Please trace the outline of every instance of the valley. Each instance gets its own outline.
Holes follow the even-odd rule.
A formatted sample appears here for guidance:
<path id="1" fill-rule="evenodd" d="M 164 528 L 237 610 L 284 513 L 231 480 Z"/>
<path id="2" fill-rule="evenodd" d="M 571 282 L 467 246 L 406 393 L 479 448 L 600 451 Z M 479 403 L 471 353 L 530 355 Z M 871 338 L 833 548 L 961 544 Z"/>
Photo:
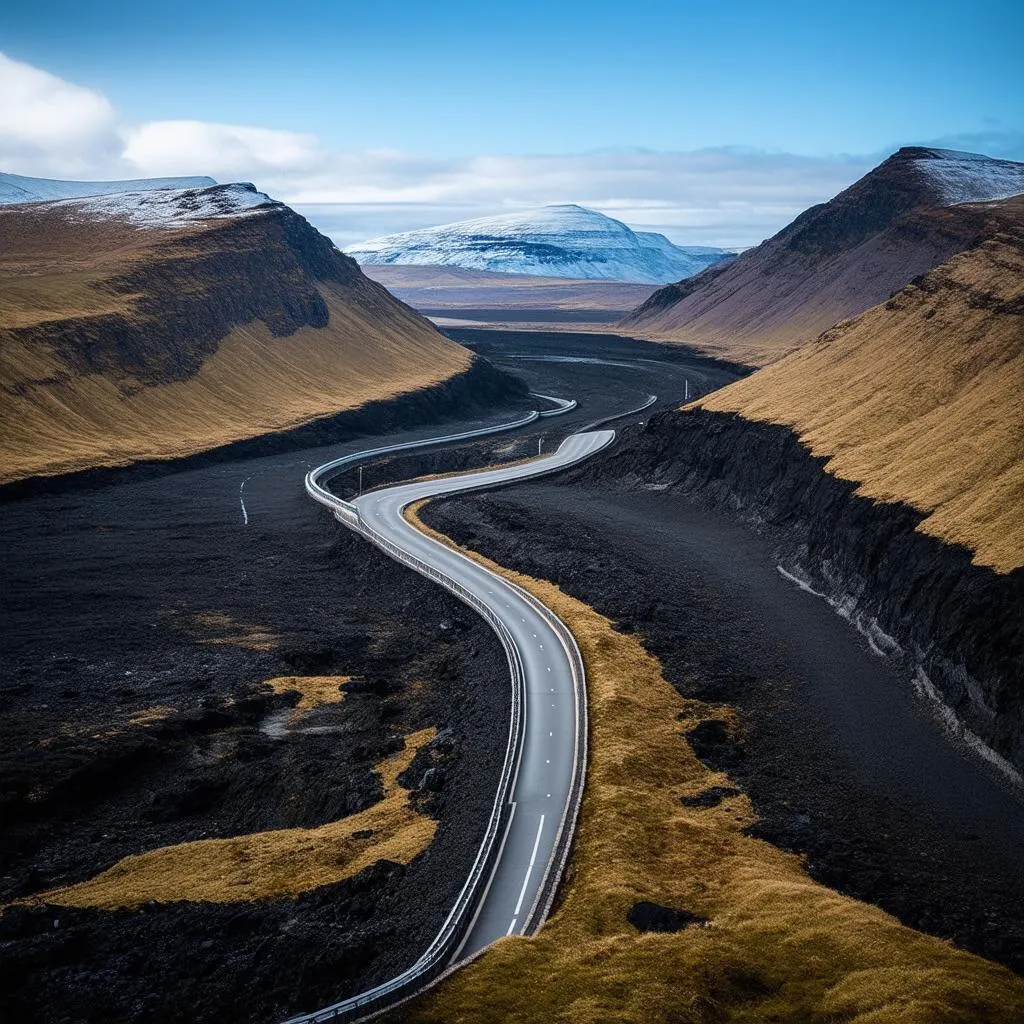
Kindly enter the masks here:
<path id="1" fill-rule="evenodd" d="M 4 618 L 18 643 L 5 648 L 4 725 L 5 777 L 4 911 L 0 923 L 6 997 L 21 1019 L 74 1020 L 88 1007 L 110 1019 L 213 1020 L 231 1012 L 271 1018 L 329 1003 L 398 972 L 437 929 L 466 874 L 492 793 L 485 781 L 503 752 L 508 712 L 507 669 L 495 638 L 478 618 L 340 528 L 301 491 L 306 468 L 366 441 L 211 464 L 93 489 L 87 477 L 78 488 L 0 505 L 12 553 L 5 570 Z M 371 817 L 382 793 L 374 770 L 427 728 L 438 736 L 399 781 L 409 788 L 419 817 L 438 826 L 428 853 L 405 864 L 385 845 L 380 860 L 350 875 L 343 860 L 326 874 L 289 854 L 290 874 L 313 879 L 265 889 L 270 851 L 185 847 L 181 844 L 324 827 L 349 815 Z M 610 389 L 603 364 L 556 364 L 534 379 L 580 400 L 579 410 L 551 422 L 545 444 L 596 418 L 637 406 L 655 387 L 664 390 L 663 406 L 679 400 L 685 376 L 717 384 L 736 375 L 673 351 L 664 367 L 643 360 Z M 155 875 L 132 875 L 65 905 L 32 898 L 89 880 L 125 858 L 153 849 L 178 850 L 189 872 L 218 871 L 214 857 L 243 858 L 235 888 L 169 900 Z M 455 449 L 400 456 L 364 472 L 364 487 L 431 472 L 474 467 L 537 450 L 534 430 Z M 652 359 L 652 347 L 620 339 L 607 349 L 614 361 Z M 375 435 L 372 444 L 445 432 L 423 428 Z M 428 766 L 445 769 L 440 790 L 417 788 Z M 321 696 L 297 717 L 292 709 L 312 685 Z M 487 410 L 493 422 L 517 413 L 517 401 Z M 368 850 L 390 834 L 369 821 Z M 66 969 L 88 947 L 88 971 Z M 469 428 L 482 421 L 448 418 L 446 424 Z M 322 943 L 324 928 L 337 932 L 338 942 Z M 216 971 L 201 967 L 217 954 Z"/>
<path id="2" fill-rule="evenodd" d="M 1 518 L 3 533 L 0 844 L 0 1016 L 19 1022 L 313 1020 L 369 990 L 388 1020 L 719 1022 L 748 1020 L 1011 1024 L 1024 1016 L 1024 700 L 1021 369 L 1024 356 L 1024 164 L 920 145 L 901 149 L 850 186 L 744 253 L 682 244 L 566 202 L 379 237 L 341 250 L 296 213 L 250 184 L 197 178 L 78 182 L 0 175 Z M 403 975 L 436 945 L 428 973 Z"/>

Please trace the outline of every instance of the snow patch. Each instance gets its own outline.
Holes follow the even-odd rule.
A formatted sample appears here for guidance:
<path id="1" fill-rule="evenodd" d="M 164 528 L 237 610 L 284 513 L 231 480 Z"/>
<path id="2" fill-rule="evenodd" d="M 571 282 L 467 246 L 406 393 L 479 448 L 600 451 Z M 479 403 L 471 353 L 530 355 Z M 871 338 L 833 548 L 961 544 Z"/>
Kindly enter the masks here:
<path id="1" fill-rule="evenodd" d="M 119 219 L 141 227 L 178 227 L 197 221 L 250 215 L 279 205 L 249 183 L 237 183 L 194 189 L 160 189 L 60 200 L 50 204 L 55 208 L 66 208 L 74 219 Z"/>
<path id="2" fill-rule="evenodd" d="M 1004 199 L 1024 192 L 1024 163 L 992 159 L 979 154 L 936 149 L 927 151 L 930 156 L 914 160 L 914 165 L 932 184 L 939 196 L 941 203 L 948 205 Z"/>
<path id="3" fill-rule="evenodd" d="M 204 176 L 152 178 L 115 181 L 73 181 L 30 177 L 7 173 L 0 173 L 0 205 L 45 201 L 129 192 L 147 191 L 157 189 L 189 189 L 206 188 L 216 184 L 215 179 Z"/>
<path id="4" fill-rule="evenodd" d="M 1017 787 L 1024 786 L 1024 779 L 1012 763 L 990 747 L 978 736 L 964 725 L 952 707 L 945 702 L 942 696 L 922 668 L 918 666 L 913 682 L 915 692 L 929 705 L 937 719 L 949 736 L 996 769 Z"/>

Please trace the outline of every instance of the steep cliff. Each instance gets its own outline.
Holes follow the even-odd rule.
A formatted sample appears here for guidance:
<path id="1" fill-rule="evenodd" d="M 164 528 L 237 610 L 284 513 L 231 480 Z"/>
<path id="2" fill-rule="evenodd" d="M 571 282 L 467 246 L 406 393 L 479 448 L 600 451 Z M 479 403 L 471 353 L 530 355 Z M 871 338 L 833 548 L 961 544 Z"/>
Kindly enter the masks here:
<path id="1" fill-rule="evenodd" d="M 878 648 L 900 661 L 955 731 L 969 732 L 1019 770 L 1024 763 L 1024 484 L 1024 197 L 983 205 L 967 212 L 984 224 L 982 241 L 913 282 L 890 300 L 834 328 L 784 359 L 701 400 L 698 406 L 652 418 L 645 430 L 595 472 L 683 491 L 744 516 L 775 539 L 781 566 L 825 597 L 867 633 Z"/>
<path id="2" fill-rule="evenodd" d="M 775 360 L 839 321 L 886 300 L 909 281 L 985 237 L 985 214 L 955 204 L 1002 198 L 1024 192 L 1024 164 L 941 150 L 904 148 L 829 202 L 810 208 L 779 233 L 729 263 L 716 265 L 696 276 L 659 290 L 621 322 L 623 329 L 654 337 L 686 341 L 713 353 L 759 366 Z"/>
<path id="3" fill-rule="evenodd" d="M 243 184 L 195 189 L 168 189 L 0 208 L 0 416 L 6 424 L 0 444 L 0 481 L 187 455 L 272 431 L 279 431 L 447 381 L 470 370 L 474 358 L 369 279 L 299 215 Z"/>
<path id="4" fill-rule="evenodd" d="M 828 473 L 858 483 L 858 493 L 880 501 L 907 503 L 923 515 L 919 530 L 971 550 L 975 561 L 1006 573 L 1024 564 L 1024 301 L 1024 196 L 1010 200 L 960 209 L 983 224 L 984 241 L 917 279 L 886 302 L 840 324 L 786 358 L 708 397 L 700 403 L 707 409 L 791 427 L 814 455 L 825 457 Z"/>

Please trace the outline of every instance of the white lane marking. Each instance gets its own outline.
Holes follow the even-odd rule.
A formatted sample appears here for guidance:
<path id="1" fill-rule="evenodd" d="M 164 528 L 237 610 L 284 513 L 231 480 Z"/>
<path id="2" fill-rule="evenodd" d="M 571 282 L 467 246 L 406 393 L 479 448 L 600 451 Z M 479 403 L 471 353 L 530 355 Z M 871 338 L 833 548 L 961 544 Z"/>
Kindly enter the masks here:
<path id="1" fill-rule="evenodd" d="M 535 639 L 537 636 L 537 634 L 536 633 L 532 633 L 532 635 Z"/>
<path id="2" fill-rule="evenodd" d="M 549 672 L 553 671 L 552 670 L 550 666 L 547 666 L 546 669 Z"/>
<path id="3" fill-rule="evenodd" d="M 517 918 L 513 918 L 506 933 L 506 936 L 511 935 L 516 926 L 517 922 Z"/>
<path id="4" fill-rule="evenodd" d="M 545 649 L 543 647 L 543 644 L 539 644 L 539 649 L 541 650 Z"/>
<path id="5" fill-rule="evenodd" d="M 247 526 L 249 521 L 243 494 L 245 485 L 252 476 L 244 478 L 239 487 L 239 497 L 243 519 L 243 525 Z"/>
<path id="6" fill-rule="evenodd" d="M 553 732 L 549 732 L 549 737 L 553 737 Z"/>
<path id="7" fill-rule="evenodd" d="M 539 825 L 530 861 L 516 907 L 514 913 L 517 917 L 519 915 L 530 877 L 534 866 L 545 819 L 545 815 L 541 814 Z"/>

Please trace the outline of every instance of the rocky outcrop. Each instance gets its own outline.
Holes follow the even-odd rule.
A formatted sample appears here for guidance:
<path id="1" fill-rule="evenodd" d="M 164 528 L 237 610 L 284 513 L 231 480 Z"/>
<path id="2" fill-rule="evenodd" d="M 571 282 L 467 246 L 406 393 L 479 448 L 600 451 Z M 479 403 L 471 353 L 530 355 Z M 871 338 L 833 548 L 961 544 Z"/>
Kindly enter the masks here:
<path id="1" fill-rule="evenodd" d="M 580 475 L 683 492 L 714 507 L 738 514 L 774 540 L 781 567 L 833 602 L 838 610 L 858 625 L 881 651 L 904 662 L 909 676 L 955 713 L 958 728 L 966 728 L 1009 764 L 1024 770 L 1024 616 L 1024 567 L 1005 574 L 972 562 L 972 552 L 917 531 L 924 515 L 904 503 L 875 501 L 858 495 L 856 485 L 825 472 L 824 459 L 813 457 L 788 428 L 699 409 L 659 414 L 604 460 L 581 471 Z"/>

